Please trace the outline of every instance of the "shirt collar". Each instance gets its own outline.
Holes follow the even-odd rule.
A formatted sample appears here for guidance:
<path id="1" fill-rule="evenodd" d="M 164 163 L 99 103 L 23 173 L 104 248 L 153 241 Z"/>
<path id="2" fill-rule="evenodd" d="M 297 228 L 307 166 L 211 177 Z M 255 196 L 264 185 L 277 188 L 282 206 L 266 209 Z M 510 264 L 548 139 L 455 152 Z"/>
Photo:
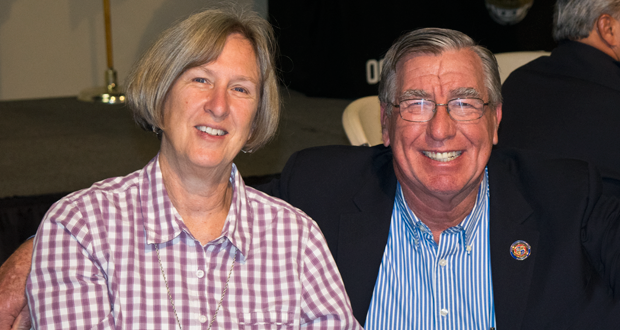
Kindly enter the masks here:
<path id="1" fill-rule="evenodd" d="M 459 242 L 463 249 L 471 245 L 473 235 L 481 220 L 484 216 L 488 203 L 488 168 L 485 168 L 485 174 L 480 185 L 476 201 L 472 210 L 461 223 L 453 227 L 446 229 L 446 232 L 452 232 L 460 235 Z M 395 204 L 399 211 L 407 229 L 412 233 L 414 240 L 414 245 L 418 247 L 422 239 L 433 240 L 432 234 L 428 226 L 419 220 L 413 211 L 408 206 L 405 200 L 400 183 L 398 182 L 397 186 L 396 199 Z"/>
<path id="2" fill-rule="evenodd" d="M 143 168 L 139 181 L 140 208 L 142 215 L 146 234 L 147 244 L 170 242 L 184 231 L 189 232 L 182 219 L 170 200 L 165 187 L 159 163 L 159 154 Z M 222 235 L 216 241 L 221 238 L 228 239 L 239 251 L 244 259 L 247 259 L 252 237 L 253 216 L 247 198 L 246 187 L 234 163 L 229 177 L 233 187 L 231 206 L 222 230 Z"/>

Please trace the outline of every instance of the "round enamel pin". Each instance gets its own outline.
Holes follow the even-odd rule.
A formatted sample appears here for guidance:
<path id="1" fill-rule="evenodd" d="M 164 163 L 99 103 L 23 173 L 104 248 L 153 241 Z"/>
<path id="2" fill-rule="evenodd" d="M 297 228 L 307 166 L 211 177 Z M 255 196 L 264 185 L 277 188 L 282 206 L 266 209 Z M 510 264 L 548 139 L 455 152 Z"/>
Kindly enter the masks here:
<path id="1" fill-rule="evenodd" d="M 531 249 L 530 245 L 526 242 L 521 240 L 517 240 L 511 245 L 510 249 L 510 253 L 513 258 L 520 261 L 524 260 L 529 257 L 531 253 Z"/>

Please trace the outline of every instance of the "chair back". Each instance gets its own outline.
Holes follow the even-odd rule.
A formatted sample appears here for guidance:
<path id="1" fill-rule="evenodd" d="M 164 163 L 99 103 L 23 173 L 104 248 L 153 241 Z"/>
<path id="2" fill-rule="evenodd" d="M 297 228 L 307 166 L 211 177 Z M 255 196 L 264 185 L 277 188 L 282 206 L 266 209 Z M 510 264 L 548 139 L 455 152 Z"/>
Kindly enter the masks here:
<path id="1" fill-rule="evenodd" d="M 506 79 L 510 74 L 511 72 L 520 67 L 539 57 L 544 56 L 550 55 L 550 52 L 542 51 L 520 51 L 518 52 L 510 52 L 494 54 L 497 60 L 499 68 L 500 74 L 501 83 L 503 84 Z"/>
<path id="2" fill-rule="evenodd" d="M 380 105 L 378 96 L 374 95 L 361 98 L 354 101 L 345 108 L 342 119 L 344 130 L 351 144 L 358 146 L 364 145 L 371 146 L 382 143 L 382 139 L 380 119 Z"/>

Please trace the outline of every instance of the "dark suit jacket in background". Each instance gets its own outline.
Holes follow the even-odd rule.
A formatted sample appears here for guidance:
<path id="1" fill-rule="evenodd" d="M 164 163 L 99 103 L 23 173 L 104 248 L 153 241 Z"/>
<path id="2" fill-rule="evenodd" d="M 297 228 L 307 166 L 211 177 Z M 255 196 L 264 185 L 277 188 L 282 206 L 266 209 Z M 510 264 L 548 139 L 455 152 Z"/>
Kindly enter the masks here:
<path id="1" fill-rule="evenodd" d="M 611 178 L 620 181 L 620 63 L 596 48 L 574 41 L 564 41 L 548 56 L 539 58 L 515 70 L 507 79 L 501 88 L 504 99 L 502 120 L 499 130 L 499 147 L 527 149 L 556 154 L 564 157 L 587 160 L 596 164 L 604 178 Z"/>
<path id="2" fill-rule="evenodd" d="M 499 329 L 589 329 L 604 329 L 617 320 L 605 319 L 613 307 L 610 287 L 620 285 L 618 250 L 620 239 L 618 228 L 619 209 L 616 201 L 600 196 L 600 182 L 595 171 L 584 162 L 548 159 L 538 155 L 526 155 L 511 151 L 494 151 L 489 163 L 491 260 L 497 323 Z M 308 149 L 292 155 L 279 180 L 261 188 L 303 210 L 317 222 L 323 232 L 341 273 L 357 319 L 364 324 L 388 236 L 396 186 L 391 149 L 380 146 L 370 148 L 341 146 Z M 524 240 L 532 246 L 531 256 L 523 261 L 514 260 L 509 253 L 510 245 L 517 240 Z M 606 275 L 601 277 L 595 269 Z M 589 250 L 592 262 L 586 254 Z"/>

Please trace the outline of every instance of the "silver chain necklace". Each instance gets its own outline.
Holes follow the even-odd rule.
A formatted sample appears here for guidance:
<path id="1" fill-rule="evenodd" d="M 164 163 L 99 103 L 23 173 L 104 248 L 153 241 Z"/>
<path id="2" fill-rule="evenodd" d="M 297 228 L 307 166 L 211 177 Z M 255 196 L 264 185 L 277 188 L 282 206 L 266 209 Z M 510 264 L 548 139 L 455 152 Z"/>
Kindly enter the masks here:
<path id="1" fill-rule="evenodd" d="M 169 287 L 164 270 L 162 264 L 158 247 L 158 244 L 154 243 L 160 267 L 161 272 L 164 279 L 169 299 L 171 305 L 178 324 L 180 329 L 183 330 L 178 316 L 176 310 L 175 306 Z M 215 320 L 224 298 L 227 291 L 229 282 L 235 263 L 237 252 L 236 248 L 233 257 L 233 261 L 223 290 L 218 304 L 215 312 L 208 326 L 207 330 L 210 330 L 212 325 Z"/>

